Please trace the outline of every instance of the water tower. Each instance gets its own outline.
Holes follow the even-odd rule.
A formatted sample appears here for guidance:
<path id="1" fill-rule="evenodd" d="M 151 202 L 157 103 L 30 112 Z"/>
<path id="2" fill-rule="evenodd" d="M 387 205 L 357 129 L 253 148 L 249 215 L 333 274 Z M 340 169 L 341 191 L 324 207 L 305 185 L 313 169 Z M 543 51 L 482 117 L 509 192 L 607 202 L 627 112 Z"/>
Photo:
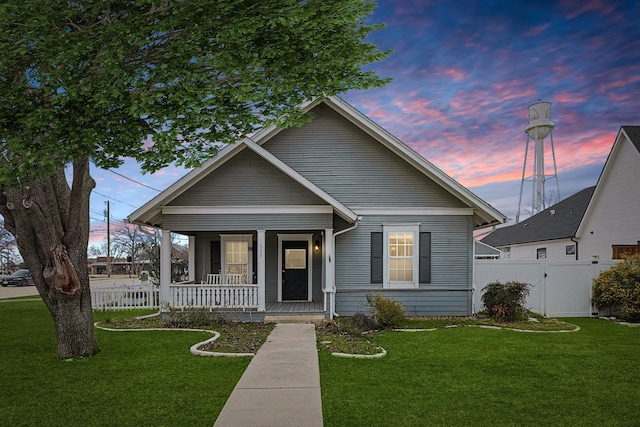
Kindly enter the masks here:
<path id="1" fill-rule="evenodd" d="M 535 214 L 545 209 L 548 203 L 549 206 L 558 201 L 560 197 L 557 170 L 553 140 L 553 133 L 554 123 L 550 118 L 550 113 L 551 103 L 539 101 L 529 106 L 529 122 L 525 129 L 527 136 L 522 177 L 516 222 L 519 223 L 523 191 L 525 182 L 530 182 L 533 186 L 531 201 L 531 214 Z M 553 173 L 547 174 L 545 169 L 544 140 L 548 136 L 549 138 L 553 163 Z M 556 192 L 555 197 L 547 197 L 545 190 L 546 181 L 555 180 L 556 184 Z M 532 173 L 527 176 L 527 162 L 529 151 L 529 143 L 532 138 L 535 142 L 533 157 L 533 164 L 528 165 Z"/>

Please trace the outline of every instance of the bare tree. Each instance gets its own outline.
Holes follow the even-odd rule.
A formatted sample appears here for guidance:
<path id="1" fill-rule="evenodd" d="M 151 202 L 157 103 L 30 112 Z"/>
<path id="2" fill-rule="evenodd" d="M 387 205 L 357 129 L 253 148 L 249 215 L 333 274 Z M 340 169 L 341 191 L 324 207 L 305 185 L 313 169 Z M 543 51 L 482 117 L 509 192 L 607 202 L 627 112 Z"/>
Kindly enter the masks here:
<path id="1" fill-rule="evenodd" d="M 0 221 L 0 262 L 3 274 L 9 273 L 19 261 L 16 249 L 16 242 L 14 236 L 9 231 L 4 228 L 4 222 Z"/>
<path id="2" fill-rule="evenodd" d="M 145 240 L 145 235 L 140 227 L 135 226 L 131 224 L 124 224 L 114 230 L 112 241 L 112 250 L 115 250 L 127 257 L 127 260 L 130 264 L 129 274 L 133 273 L 138 274 L 141 270 L 143 250 L 143 244 Z"/>

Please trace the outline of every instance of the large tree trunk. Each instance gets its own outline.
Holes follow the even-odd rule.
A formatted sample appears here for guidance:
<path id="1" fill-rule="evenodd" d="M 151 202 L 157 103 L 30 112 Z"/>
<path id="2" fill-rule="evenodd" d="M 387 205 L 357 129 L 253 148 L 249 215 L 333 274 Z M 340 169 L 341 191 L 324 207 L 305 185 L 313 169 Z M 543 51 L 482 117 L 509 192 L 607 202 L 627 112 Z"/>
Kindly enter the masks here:
<path id="1" fill-rule="evenodd" d="M 73 161 L 73 181 L 70 188 L 63 168 L 39 182 L 16 189 L 5 189 L 0 196 L 0 213 L 5 217 L 5 227 L 14 234 L 20 252 L 30 270 L 39 293 L 51 313 L 56 331 L 59 356 L 64 359 L 91 356 L 98 352 L 94 331 L 87 262 L 87 251 L 89 231 L 89 198 L 95 183 L 89 174 L 89 163 L 87 157 Z"/>

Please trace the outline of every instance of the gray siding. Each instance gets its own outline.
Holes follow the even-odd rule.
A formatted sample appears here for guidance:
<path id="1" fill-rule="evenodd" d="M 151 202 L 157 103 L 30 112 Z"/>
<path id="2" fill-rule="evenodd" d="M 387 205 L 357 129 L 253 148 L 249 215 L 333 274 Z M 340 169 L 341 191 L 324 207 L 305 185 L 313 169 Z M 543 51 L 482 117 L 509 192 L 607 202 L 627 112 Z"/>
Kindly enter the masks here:
<path id="1" fill-rule="evenodd" d="M 332 196 L 348 206 L 355 206 L 464 207 L 463 203 L 355 126 L 323 103 L 311 111 L 315 116 L 313 121 L 299 128 L 291 128 L 281 132 L 262 146 L 268 150 Z"/>
<path id="2" fill-rule="evenodd" d="M 246 148 L 171 202 L 170 206 L 218 206 L 275 205 L 327 205 L 321 199 L 299 184 L 249 149 Z"/>
<path id="3" fill-rule="evenodd" d="M 405 304 L 412 314 L 437 314 L 464 315 L 471 314 L 472 256 L 472 220 L 470 216 L 405 216 L 399 217 L 379 216 L 375 217 L 369 216 L 363 219 L 357 228 L 337 237 L 336 242 L 336 300 L 339 314 L 347 315 L 363 309 L 366 293 L 384 290 L 381 284 L 370 284 L 370 232 L 383 231 L 383 224 L 404 223 L 420 223 L 419 232 L 431 232 L 431 283 L 421 283 L 418 289 L 383 291 L 387 293 L 392 292 Z"/>
<path id="4" fill-rule="evenodd" d="M 164 228 L 180 233 L 214 230 L 223 231 L 232 231 L 240 229 L 256 230 L 260 229 L 269 230 L 277 229 L 282 230 L 323 229 L 332 227 L 332 213 L 323 214 L 249 214 L 227 215 L 223 214 L 209 215 L 203 214 L 181 215 L 164 215 Z"/>
<path id="5" fill-rule="evenodd" d="M 466 316 L 471 314 L 468 307 L 468 302 L 471 297 L 471 290 L 446 291 L 431 289 L 409 290 L 397 290 L 343 291 L 338 288 L 336 296 L 336 311 L 339 315 L 346 316 L 352 315 L 356 312 L 363 312 L 369 314 L 369 309 L 365 302 L 367 293 L 380 293 L 385 297 L 394 298 L 403 304 L 406 314 L 414 316 L 426 315 L 435 316 L 439 315 L 456 316 Z"/>
<path id="6" fill-rule="evenodd" d="M 278 277 L 278 234 L 284 232 L 289 232 L 289 230 L 279 230 L 277 231 L 268 231 L 265 236 L 265 300 L 268 302 L 277 301 L 278 287 L 277 279 Z M 200 232 L 195 234 L 196 240 L 196 247 L 195 280 L 198 283 L 206 278 L 206 274 L 210 274 L 211 258 L 211 242 L 220 240 L 220 232 Z M 322 259 L 321 252 L 312 254 L 313 272 L 312 297 L 313 301 L 323 301 L 322 284 Z M 253 234 L 254 242 L 256 238 L 255 232 L 247 231 L 237 231 L 237 234 Z M 313 239 L 321 240 L 321 236 L 318 231 L 313 234 Z M 298 232 L 304 234 L 311 233 L 310 231 L 298 230 Z"/>

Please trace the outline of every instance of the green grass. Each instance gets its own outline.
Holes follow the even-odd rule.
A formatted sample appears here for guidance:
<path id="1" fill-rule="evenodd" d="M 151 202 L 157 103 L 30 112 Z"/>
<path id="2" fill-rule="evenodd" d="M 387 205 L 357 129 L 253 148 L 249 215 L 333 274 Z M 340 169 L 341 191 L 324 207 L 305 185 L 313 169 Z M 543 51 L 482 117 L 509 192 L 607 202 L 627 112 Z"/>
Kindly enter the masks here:
<path id="1" fill-rule="evenodd" d="M 373 343 L 384 347 L 389 352 L 385 358 L 370 360 L 336 358 L 321 350 L 320 357 L 324 426 L 596 426 L 637 426 L 640 412 L 640 328 L 632 328 L 597 319 L 570 319 L 582 329 L 571 333 L 528 333 L 461 326 L 429 332 L 383 332 L 370 338 Z M 15 426 L 211 426 L 250 360 L 246 358 L 199 358 L 188 353 L 190 345 L 209 337 L 206 333 L 169 331 L 147 332 L 118 332 L 96 331 L 102 352 L 91 358 L 69 362 L 58 360 L 52 321 L 41 301 L 0 304 L 0 379 L 0 424 Z M 136 315 L 142 312 L 97 313 L 96 320 Z M 411 326 L 437 326 L 432 323 L 416 323 Z"/>
<path id="2" fill-rule="evenodd" d="M 632 328 L 597 319 L 569 319 L 582 330 L 570 333 L 528 333 L 461 326 L 429 332 L 400 332 L 386 331 L 375 336 L 372 341 L 386 348 L 388 354 L 385 358 L 370 360 L 337 358 L 320 351 L 320 364 L 324 422 L 326 426 L 548 426 L 637 426 L 640 413 L 640 328 Z"/>
<path id="3" fill-rule="evenodd" d="M 208 333 L 171 331 L 145 332 L 111 332 L 96 330 L 101 353 L 91 358 L 67 362 L 58 360 L 52 321 L 42 302 L 13 302 L 0 305 L 0 326 L 2 333 L 0 344 L 0 425 L 20 426 L 211 426 L 249 362 L 251 358 L 207 358 L 192 356 L 189 351 L 190 346 L 209 337 Z M 119 316 L 132 316 L 143 312 L 96 313 L 96 320 Z"/>

